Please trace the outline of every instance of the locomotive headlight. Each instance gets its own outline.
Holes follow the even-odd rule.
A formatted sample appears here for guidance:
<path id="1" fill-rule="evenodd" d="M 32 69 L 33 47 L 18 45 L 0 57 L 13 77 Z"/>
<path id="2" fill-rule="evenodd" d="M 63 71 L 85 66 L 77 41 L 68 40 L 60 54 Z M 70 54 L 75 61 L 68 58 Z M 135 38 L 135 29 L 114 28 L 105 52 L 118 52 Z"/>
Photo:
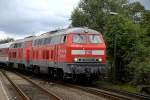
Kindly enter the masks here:
<path id="1" fill-rule="evenodd" d="M 77 62 L 79 60 L 76 58 L 74 58 L 74 61 Z"/>
<path id="2" fill-rule="evenodd" d="M 97 60 L 100 62 L 102 62 L 102 59 L 100 58 Z"/>

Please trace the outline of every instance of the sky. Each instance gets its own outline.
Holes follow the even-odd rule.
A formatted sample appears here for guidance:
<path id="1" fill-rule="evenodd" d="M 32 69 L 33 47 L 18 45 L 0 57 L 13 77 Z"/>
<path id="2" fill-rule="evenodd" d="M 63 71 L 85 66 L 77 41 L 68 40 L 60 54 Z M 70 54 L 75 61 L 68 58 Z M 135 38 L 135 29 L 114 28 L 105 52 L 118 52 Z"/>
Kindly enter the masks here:
<path id="1" fill-rule="evenodd" d="M 35 35 L 40 34 L 47 31 L 55 29 L 68 27 L 70 23 L 70 17 L 71 13 L 73 10 L 78 4 L 79 0 L 0 0 L 0 38 L 12 37 L 15 38 L 22 38 L 31 35 Z"/>
<path id="2" fill-rule="evenodd" d="M 71 22 L 69 19 L 72 11 L 78 4 L 80 0 L 0 0 L 0 39 L 6 38 L 8 37 L 12 37 L 16 39 L 23 38 L 30 35 L 38 35 L 44 32 L 45 32 L 56 29 L 68 27 Z M 137 0 L 139 1 L 143 4 L 144 4 L 147 9 L 150 9 L 150 0 Z"/>

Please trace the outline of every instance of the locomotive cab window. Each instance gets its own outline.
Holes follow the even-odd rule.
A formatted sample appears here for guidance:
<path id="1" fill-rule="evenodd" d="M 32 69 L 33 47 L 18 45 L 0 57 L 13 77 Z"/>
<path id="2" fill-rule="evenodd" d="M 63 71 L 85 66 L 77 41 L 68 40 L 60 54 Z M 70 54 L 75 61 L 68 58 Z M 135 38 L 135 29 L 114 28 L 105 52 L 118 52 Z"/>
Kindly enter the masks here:
<path id="1" fill-rule="evenodd" d="M 86 35 L 76 34 L 74 35 L 73 36 L 73 43 L 86 43 Z"/>
<path id="2" fill-rule="evenodd" d="M 100 36 L 98 35 L 89 35 L 90 44 L 91 43 L 103 43 L 103 42 Z"/>

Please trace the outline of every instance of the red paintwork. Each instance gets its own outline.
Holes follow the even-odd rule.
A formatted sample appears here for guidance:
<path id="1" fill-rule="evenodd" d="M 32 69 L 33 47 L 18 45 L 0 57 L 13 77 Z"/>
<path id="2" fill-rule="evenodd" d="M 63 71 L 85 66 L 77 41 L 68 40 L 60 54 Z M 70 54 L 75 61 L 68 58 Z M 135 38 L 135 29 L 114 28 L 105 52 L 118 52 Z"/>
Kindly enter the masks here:
<path id="1" fill-rule="evenodd" d="M 67 52 L 68 50 L 67 57 L 67 61 L 68 63 L 72 63 L 75 57 L 76 58 L 80 57 L 89 58 L 101 58 L 104 60 L 100 63 L 105 64 L 106 64 L 106 48 L 105 43 L 99 44 L 76 44 L 72 43 L 73 38 L 71 37 L 73 37 L 73 33 L 71 34 L 70 34 L 68 42 L 69 46 L 67 49 L 68 49 Z M 86 54 L 84 55 L 73 55 L 71 54 L 71 50 L 104 50 L 105 52 L 105 54 L 103 56 L 99 55 Z M 102 37 L 101 34 L 100 36 Z"/>
<path id="2" fill-rule="evenodd" d="M 69 33 L 71 34 L 67 34 L 67 42 L 62 44 L 52 45 L 44 45 L 33 47 L 32 45 L 32 41 L 25 41 L 25 44 L 23 48 L 10 48 L 9 51 L 9 58 L 12 59 L 17 60 L 19 62 L 24 61 L 28 62 L 31 61 L 47 61 L 58 62 L 62 62 L 73 63 L 73 61 L 75 57 L 94 58 L 101 58 L 104 60 L 100 63 L 105 64 L 106 62 L 106 48 L 105 43 L 97 44 L 76 44 L 72 43 L 72 38 L 74 33 Z M 105 54 L 100 56 L 101 55 L 93 55 L 89 54 L 81 55 L 73 55 L 71 54 L 71 50 L 83 50 L 84 47 L 84 50 L 104 50 L 105 52 Z M 99 36 L 102 37 L 102 35 Z"/>
<path id="3" fill-rule="evenodd" d="M 8 57 L 8 54 L 9 48 L 1 48 L 0 51 L 0 57 Z"/>

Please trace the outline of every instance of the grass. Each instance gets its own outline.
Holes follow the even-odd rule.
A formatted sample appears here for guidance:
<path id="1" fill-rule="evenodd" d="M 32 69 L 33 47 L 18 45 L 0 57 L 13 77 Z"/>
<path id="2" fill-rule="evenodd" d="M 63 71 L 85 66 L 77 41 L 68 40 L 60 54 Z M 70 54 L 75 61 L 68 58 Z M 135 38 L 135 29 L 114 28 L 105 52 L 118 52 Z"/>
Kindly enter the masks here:
<path id="1" fill-rule="evenodd" d="M 100 87 L 112 89 L 122 90 L 130 92 L 139 93 L 139 89 L 136 87 L 132 86 L 128 84 L 115 84 L 105 81 L 97 81 L 96 84 L 99 88 Z"/>

